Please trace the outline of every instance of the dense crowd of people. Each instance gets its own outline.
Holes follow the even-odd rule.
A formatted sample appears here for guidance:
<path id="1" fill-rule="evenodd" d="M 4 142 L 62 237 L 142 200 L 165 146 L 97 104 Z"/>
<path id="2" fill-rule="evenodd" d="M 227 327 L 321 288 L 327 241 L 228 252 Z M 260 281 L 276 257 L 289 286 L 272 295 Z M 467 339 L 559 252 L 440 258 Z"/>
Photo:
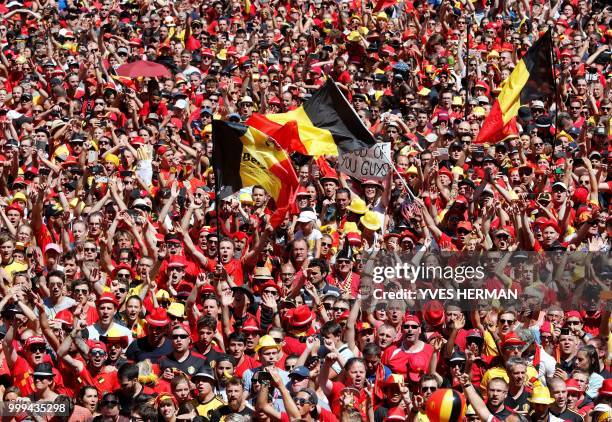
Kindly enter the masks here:
<path id="1" fill-rule="evenodd" d="M 438 389 L 452 389 L 467 401 L 466 413 L 450 421 L 611 421 L 612 396 L 609 299 L 612 237 L 610 150 L 612 9 L 600 0 L 517 1 L 437 1 L 279 0 L 30 1 L 0 1 L 0 401 L 3 420 L 131 421 L 447 421 L 448 398 L 428 407 Z M 287 113 L 305 102 L 331 76 L 377 141 L 390 143 L 395 170 L 382 180 L 359 180 L 337 171 L 337 156 L 309 157 L 289 151 L 300 184 L 293 206 L 280 224 L 271 224 L 275 203 L 260 184 L 225 197 L 216 194 L 211 122 L 216 119 L 245 123 L 254 114 Z M 366 301 L 360 290 L 366 254 L 397 256 L 416 252 L 426 265 L 453 265 L 452 251 L 487 257 L 487 289 L 516 288 L 530 305 L 492 301 Z M 555 95 L 525 102 L 517 111 L 518 132 L 495 144 L 474 142 L 499 93 L 524 53 L 546 29 L 552 30 Z M 170 77 L 124 77 L 116 69 L 140 59 L 164 65 Z M 9 413 L 6 402 L 58 403 L 53 412 L 29 408 Z M 525 265 L 517 250 L 552 257 L 554 262 Z M 420 281 L 434 289 L 442 284 L 436 278 Z"/>

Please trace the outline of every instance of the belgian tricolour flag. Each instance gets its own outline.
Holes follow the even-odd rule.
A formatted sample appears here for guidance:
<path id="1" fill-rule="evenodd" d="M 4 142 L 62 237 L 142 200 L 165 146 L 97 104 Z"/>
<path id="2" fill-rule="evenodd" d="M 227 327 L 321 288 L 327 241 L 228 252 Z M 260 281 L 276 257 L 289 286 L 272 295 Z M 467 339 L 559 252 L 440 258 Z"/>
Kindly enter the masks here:
<path id="1" fill-rule="evenodd" d="M 340 150 L 348 152 L 367 148 L 375 144 L 375 139 L 363 123 L 332 79 L 328 78 L 325 84 L 318 90 L 301 106 L 294 110 L 285 113 L 264 115 L 256 114 L 250 117 L 247 122 L 250 126 L 254 127 L 267 134 L 277 133 L 284 125 L 293 123 L 297 124 L 297 132 L 293 131 L 294 136 L 290 136 L 291 131 L 286 131 L 287 135 L 275 138 L 282 147 L 289 152 L 298 152 L 304 155 L 314 156 L 329 155 L 338 155 Z"/>
<path id="2" fill-rule="evenodd" d="M 513 132 L 511 127 L 516 127 L 516 116 L 521 105 L 529 105 L 530 100 L 539 99 L 554 95 L 554 87 L 552 57 L 552 39 L 550 30 L 543 35 L 530 47 L 525 55 L 517 64 L 510 76 L 504 83 L 501 91 L 483 125 L 475 142 L 480 143 L 488 142 L 493 143 L 500 141 Z"/>
<path id="3" fill-rule="evenodd" d="M 294 193 L 297 189 L 298 181 L 296 173 L 286 152 L 271 137 L 252 127 L 236 123 L 214 120 L 212 124 L 213 146 L 213 163 L 215 171 L 216 182 L 221 188 L 221 197 L 226 196 L 227 191 L 236 192 L 242 188 L 260 184 L 274 200 L 277 208 L 287 207 L 293 200 Z"/>

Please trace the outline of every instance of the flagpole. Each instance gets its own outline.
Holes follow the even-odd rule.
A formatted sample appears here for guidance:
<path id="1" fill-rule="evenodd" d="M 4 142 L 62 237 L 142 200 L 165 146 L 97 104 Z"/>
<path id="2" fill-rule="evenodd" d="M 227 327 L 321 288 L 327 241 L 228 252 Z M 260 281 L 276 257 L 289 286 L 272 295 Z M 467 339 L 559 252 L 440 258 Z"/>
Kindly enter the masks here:
<path id="1" fill-rule="evenodd" d="M 465 95 L 464 114 L 464 119 L 468 119 L 468 108 L 470 88 L 469 86 L 470 82 L 469 73 L 469 67 L 470 57 L 469 53 L 470 47 L 470 31 L 471 21 L 470 16 L 465 16 L 466 28 L 466 53 L 465 58 L 466 56 L 465 63 L 465 87 L 466 91 Z"/>
<path id="2" fill-rule="evenodd" d="M 218 263 L 221 263 L 220 246 L 221 235 L 220 228 L 220 196 L 219 175 L 215 166 L 216 162 L 217 163 L 215 155 L 215 144 L 216 140 L 215 133 L 215 125 L 213 120 L 212 129 L 213 152 L 212 159 L 212 164 L 214 179 L 215 201 L 215 213 L 216 225 L 217 247 L 217 259 Z"/>
<path id="3" fill-rule="evenodd" d="M 560 103 L 559 92 L 557 84 L 557 79 L 556 75 L 557 65 L 555 50 L 555 33 L 554 24 L 548 28 L 551 32 L 551 59 L 553 70 L 553 82 L 555 93 L 555 128 L 553 142 L 553 153 L 551 156 L 551 160 L 556 147 L 556 142 L 558 130 L 558 124 L 560 109 Z"/>
<path id="4" fill-rule="evenodd" d="M 411 198 L 411 199 L 415 199 L 416 197 L 409 186 L 404 179 L 403 175 L 401 175 L 391 159 L 385 154 L 383 154 L 386 160 L 392 169 L 396 174 L 399 178 L 403 186 L 406 190 Z"/>

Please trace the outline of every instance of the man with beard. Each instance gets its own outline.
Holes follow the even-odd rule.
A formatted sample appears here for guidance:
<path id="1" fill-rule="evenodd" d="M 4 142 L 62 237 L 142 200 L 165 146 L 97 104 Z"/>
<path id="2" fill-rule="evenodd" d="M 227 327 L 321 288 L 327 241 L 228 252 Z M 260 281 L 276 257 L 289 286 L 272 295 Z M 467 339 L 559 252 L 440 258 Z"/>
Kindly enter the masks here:
<path id="1" fill-rule="evenodd" d="M 506 370 L 509 376 L 508 393 L 504 403 L 506 407 L 518 413 L 527 414 L 529 410 L 529 406 L 528 399 L 530 394 L 525 385 L 527 363 L 521 358 L 510 358 L 506 364 Z"/>
<path id="2" fill-rule="evenodd" d="M 138 339 L 130 344 L 126 352 L 127 358 L 134 362 L 139 362 L 149 358 L 153 363 L 157 363 L 160 358 L 169 354 L 173 351 L 172 346 L 172 342 L 166 338 L 167 328 L 170 322 L 165 309 L 161 308 L 157 308 L 145 318 L 147 323 L 146 330 L 146 336 Z"/>
<path id="3" fill-rule="evenodd" d="M 244 390 L 242 379 L 235 377 L 231 377 L 226 383 L 227 404 L 215 409 L 210 415 L 210 422 L 219 422 L 225 417 L 230 414 L 238 414 L 250 418 L 254 411 L 246 405 Z"/>
<path id="4" fill-rule="evenodd" d="M 560 419 L 560 420 L 572 422 L 582 422 L 583 418 L 576 412 L 568 408 L 568 404 L 567 395 L 568 395 L 566 383 L 561 378 L 553 378 L 550 382 L 549 386 L 551 395 L 555 402 L 551 404 L 549 411 L 551 415 Z"/>

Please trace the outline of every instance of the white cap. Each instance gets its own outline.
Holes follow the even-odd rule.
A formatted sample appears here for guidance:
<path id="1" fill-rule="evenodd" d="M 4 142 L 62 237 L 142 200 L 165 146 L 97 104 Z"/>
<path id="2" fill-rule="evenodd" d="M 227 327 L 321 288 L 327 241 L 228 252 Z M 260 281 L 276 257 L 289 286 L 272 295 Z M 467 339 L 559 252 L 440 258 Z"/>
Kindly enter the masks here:
<path id="1" fill-rule="evenodd" d="M 427 135 L 426 134 L 425 138 L 427 142 L 432 143 L 436 142 L 436 141 L 438 138 L 437 134 L 431 133 Z"/>
<path id="2" fill-rule="evenodd" d="M 299 216 L 297 221 L 302 223 L 306 223 L 313 222 L 317 220 L 317 217 L 314 211 L 306 210 L 307 211 L 302 211 Z"/>
<path id="3" fill-rule="evenodd" d="M 567 185 L 565 183 L 561 182 L 555 182 L 552 186 L 553 188 L 557 186 L 559 186 L 563 188 L 563 189 L 567 191 L 568 189 Z"/>
<path id="4" fill-rule="evenodd" d="M 180 99 L 178 100 L 177 100 L 174 106 L 177 108 L 181 109 L 185 109 L 187 106 L 187 101 L 184 99 Z"/>
<path id="5" fill-rule="evenodd" d="M 239 103 L 253 103 L 253 99 L 249 96 L 246 95 L 242 97 Z"/>
<path id="6" fill-rule="evenodd" d="M 544 103 L 540 100 L 533 100 L 531 103 L 531 107 L 535 107 L 544 108 Z"/>

